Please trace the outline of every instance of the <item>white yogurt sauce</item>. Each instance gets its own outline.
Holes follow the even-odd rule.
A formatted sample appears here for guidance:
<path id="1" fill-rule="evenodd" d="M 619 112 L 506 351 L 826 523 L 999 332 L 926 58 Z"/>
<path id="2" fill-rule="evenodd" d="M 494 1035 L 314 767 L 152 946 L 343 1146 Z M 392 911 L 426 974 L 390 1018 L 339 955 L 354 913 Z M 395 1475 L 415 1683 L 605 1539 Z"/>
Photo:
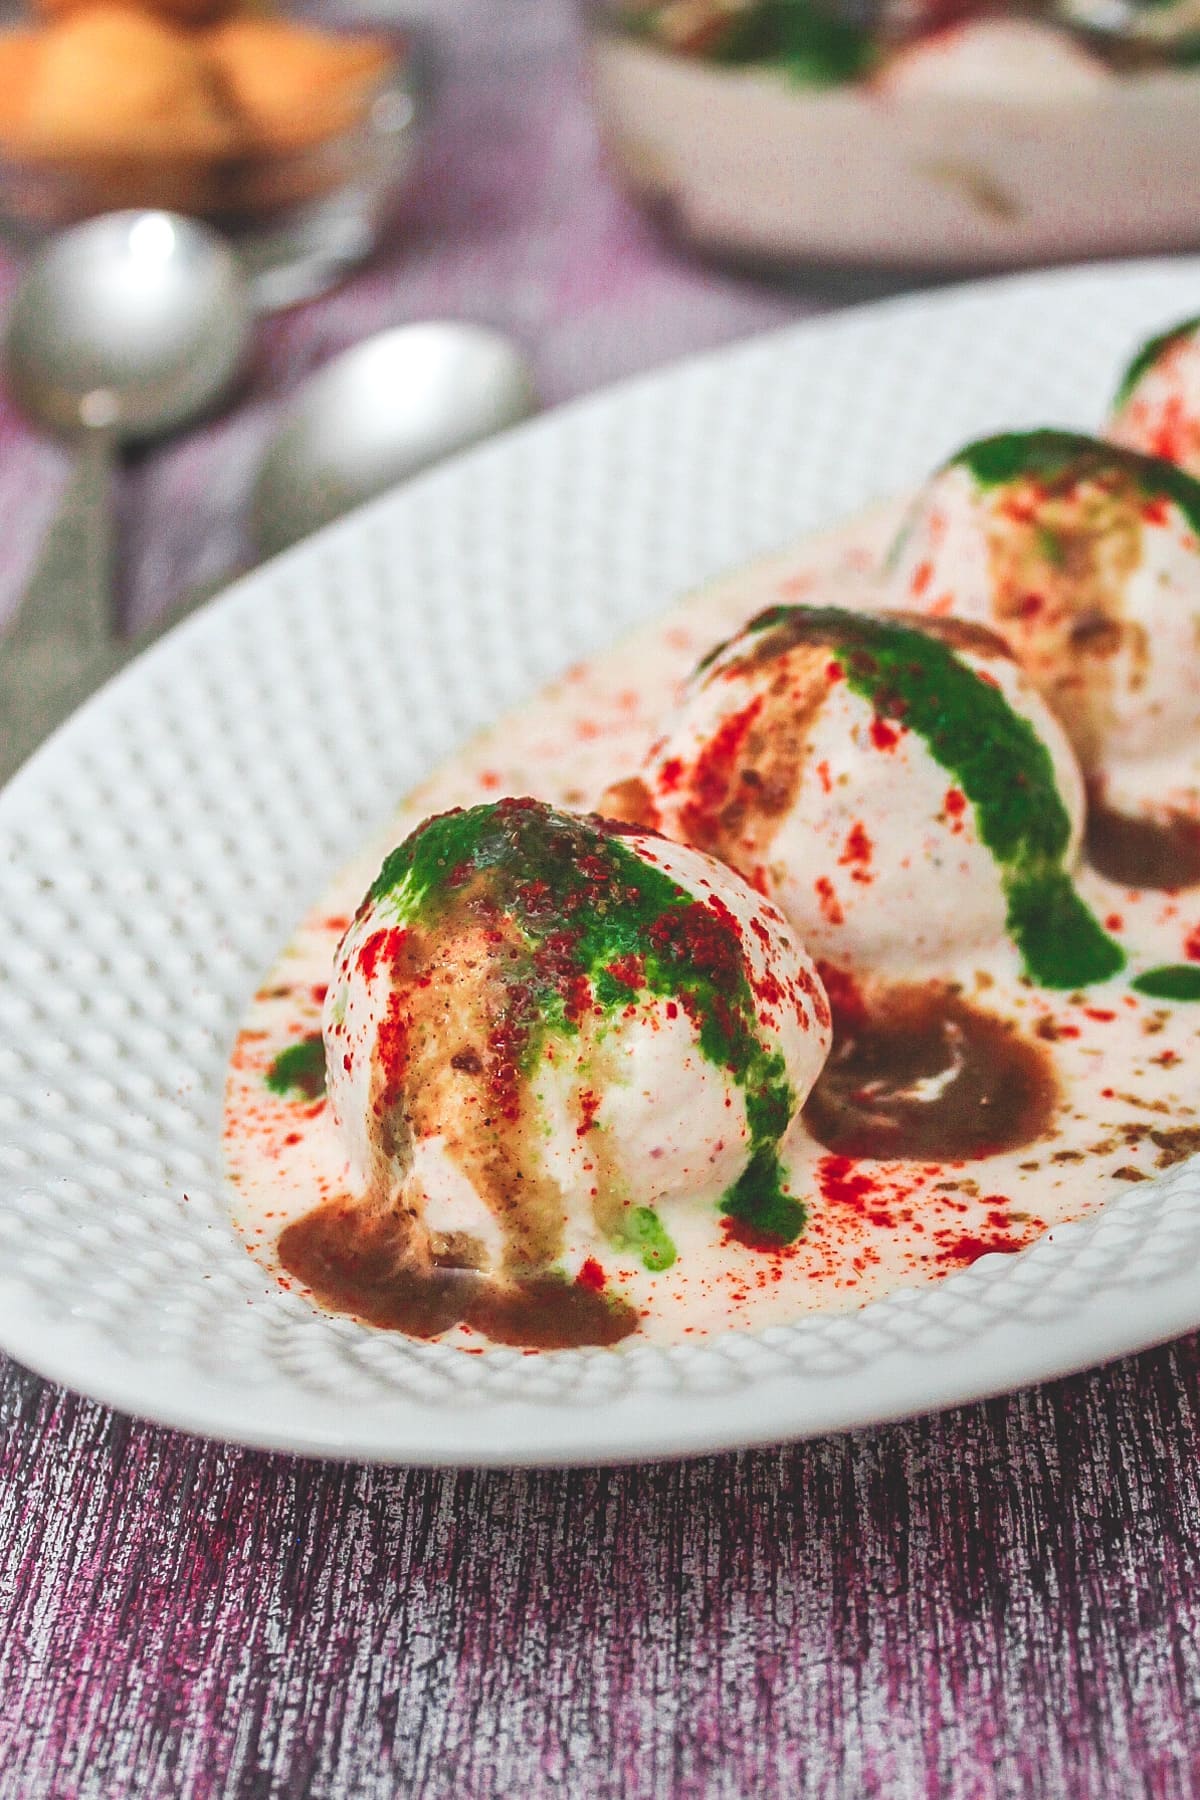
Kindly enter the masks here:
<path id="1" fill-rule="evenodd" d="M 1051 1061 L 1062 1097 L 1048 1133 L 1038 1142 L 971 1162 L 858 1161 L 831 1155 L 798 1124 L 784 1155 L 790 1190 L 808 1203 L 809 1223 L 800 1241 L 780 1251 L 747 1244 L 717 1213 L 718 1191 L 696 1193 L 662 1211 L 679 1256 L 671 1270 L 652 1275 L 626 1251 L 603 1254 L 604 1281 L 640 1311 L 638 1338 L 667 1343 L 790 1320 L 807 1311 L 852 1309 L 897 1287 L 934 1281 L 990 1251 L 1013 1252 L 1062 1221 L 1082 1219 L 1131 1182 L 1145 1178 L 1200 1148 L 1200 1116 L 1190 1062 L 1200 1040 L 1200 1006 L 1144 999 L 1128 987 L 1138 968 L 1200 960 L 1200 889 L 1177 894 L 1120 889 L 1084 868 L 1079 891 L 1130 955 L 1129 974 L 1075 996 L 1037 990 L 1021 979 L 1017 954 L 1005 939 L 941 973 L 960 983 L 964 999 L 1017 1026 Z M 570 670 L 560 681 L 455 753 L 407 802 L 389 828 L 340 875 L 272 969 L 248 1011 L 231 1060 L 226 1107 L 226 1143 L 234 1218 L 251 1253 L 280 1275 L 275 1248 L 281 1229 L 323 1202 L 352 1193 L 354 1178 L 324 1099 L 272 1092 L 265 1079 L 278 1053 L 319 1031 L 322 1004 L 339 939 L 388 850 L 429 813 L 527 792 L 567 809 L 588 810 L 612 780 L 637 769 L 689 672 L 710 648 L 767 605 L 801 601 L 863 606 L 875 599 L 869 576 L 903 512 L 892 506 L 750 567 L 689 598 L 612 650 Z M 442 1339 L 479 1352 L 486 1342 L 459 1325 Z"/>

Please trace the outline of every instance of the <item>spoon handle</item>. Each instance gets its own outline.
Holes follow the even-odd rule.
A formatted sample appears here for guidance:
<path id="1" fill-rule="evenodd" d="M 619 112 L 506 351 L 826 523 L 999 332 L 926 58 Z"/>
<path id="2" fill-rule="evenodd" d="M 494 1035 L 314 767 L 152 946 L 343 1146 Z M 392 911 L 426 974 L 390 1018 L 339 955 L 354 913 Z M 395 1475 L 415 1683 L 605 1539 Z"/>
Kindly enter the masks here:
<path id="1" fill-rule="evenodd" d="M 68 663 L 110 638 L 113 632 L 112 599 L 113 535 L 111 504 L 113 440 L 107 431 L 90 430 L 81 438 L 67 486 L 48 530 L 6 642 L 14 644 L 35 640 L 57 646 Z"/>
<path id="2" fill-rule="evenodd" d="M 164 617 L 132 638 L 107 640 L 66 660 L 59 655 L 57 640 L 30 639 L 19 643 L 0 642 L 0 786 L 4 785 L 36 748 L 82 702 L 173 627 L 212 598 L 231 578 L 228 573 L 192 588 Z"/>

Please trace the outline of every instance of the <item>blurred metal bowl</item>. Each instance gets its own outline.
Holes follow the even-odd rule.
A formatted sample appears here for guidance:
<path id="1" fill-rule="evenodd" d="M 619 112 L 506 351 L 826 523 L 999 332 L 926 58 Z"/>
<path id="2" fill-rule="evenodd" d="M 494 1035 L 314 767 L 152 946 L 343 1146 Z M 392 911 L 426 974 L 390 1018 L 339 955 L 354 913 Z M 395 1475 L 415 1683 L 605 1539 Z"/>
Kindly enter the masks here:
<path id="1" fill-rule="evenodd" d="M 394 28 L 372 33 L 393 39 L 395 60 L 369 97 L 361 115 L 342 132 L 301 148 L 231 155 L 206 161 L 116 154 L 45 160 L 23 159 L 0 152 L 0 233 L 22 248 L 32 247 L 50 234 L 98 214 L 126 208 L 160 208 L 189 214 L 217 227 L 236 248 L 258 310 L 269 311 L 299 302 L 329 288 L 369 255 L 401 205 L 414 169 L 429 88 L 428 58 L 419 42 Z"/>

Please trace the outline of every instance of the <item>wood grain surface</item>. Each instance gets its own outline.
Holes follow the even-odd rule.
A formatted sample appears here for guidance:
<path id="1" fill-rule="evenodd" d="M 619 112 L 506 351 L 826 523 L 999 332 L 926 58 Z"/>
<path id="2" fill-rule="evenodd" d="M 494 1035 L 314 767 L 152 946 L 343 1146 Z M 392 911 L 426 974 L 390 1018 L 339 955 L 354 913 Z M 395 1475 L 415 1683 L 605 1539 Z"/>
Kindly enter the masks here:
<path id="1" fill-rule="evenodd" d="M 1187 1797 L 1200 1790 L 1200 1461 L 1196 1398 L 1200 1345 L 1192 1339 L 1102 1371 L 939 1417 L 807 1445 L 680 1464 L 577 1472 L 446 1474 L 309 1464 L 213 1446 L 127 1420 L 57 1391 L 10 1364 L 0 1372 L 0 1793 L 4 1800 L 157 1796 L 379 1800 L 395 1796 L 657 1800 L 663 1796 L 872 1796 Z"/>
<path id="2" fill-rule="evenodd" d="M 1094 1374 L 925 1421 L 802 1446 L 680 1465 L 576 1473 L 447 1475 L 298 1463 L 200 1443 L 117 1416 L 0 1363 L 0 1800 L 387 1800 L 396 1795 L 463 1800 L 892 1797 L 1118 1800 L 1200 1793 L 1200 1452 L 1196 1341 Z M 886 283 L 811 278 L 792 289 L 762 287 L 676 258 L 615 192 L 598 158 L 569 0 L 429 0 L 446 79 L 405 233 L 342 292 L 270 324 L 243 403 L 202 431 L 138 458 L 123 477 L 128 616 L 138 624 L 244 555 L 244 495 L 279 401 L 312 366 L 370 330 L 424 316 L 469 316 L 514 332 L 533 354 L 547 400 L 844 299 L 870 297 Z M 0 405 L 0 615 L 14 602 L 65 474 L 66 458 Z M 11 287 L 13 266 L 0 260 L 0 295 Z"/>

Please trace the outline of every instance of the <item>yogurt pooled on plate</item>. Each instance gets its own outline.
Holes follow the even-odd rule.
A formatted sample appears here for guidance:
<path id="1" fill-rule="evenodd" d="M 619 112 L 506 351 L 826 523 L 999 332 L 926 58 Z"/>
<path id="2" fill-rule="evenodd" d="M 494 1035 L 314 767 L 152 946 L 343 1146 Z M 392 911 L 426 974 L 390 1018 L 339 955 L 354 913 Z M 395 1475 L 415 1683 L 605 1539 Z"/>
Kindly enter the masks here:
<path id="1" fill-rule="evenodd" d="M 650 1269 L 674 1260 L 669 1211 L 677 1203 L 712 1206 L 785 1239 L 799 1233 L 804 1211 L 783 1187 L 777 1149 L 822 1068 L 831 1042 L 830 1008 L 812 963 L 776 910 L 729 870 L 699 851 L 597 819 L 580 819 L 530 799 L 509 799 L 429 819 L 388 857 L 340 945 L 323 1015 L 329 1100 L 362 1195 L 353 1210 L 335 1209 L 316 1251 L 311 1221 L 280 1246 L 284 1261 L 309 1279 L 352 1219 L 361 1229 L 350 1255 L 363 1255 L 362 1230 L 386 1243 L 419 1329 L 430 1305 L 438 1316 L 487 1303 L 493 1337 L 495 1288 L 436 1276 L 440 1269 L 503 1277 L 511 1309 L 524 1297 L 553 1317 L 556 1280 L 574 1308 L 590 1304 L 576 1279 L 591 1257 L 613 1245 L 635 1249 Z M 631 1330 L 636 1317 L 617 1300 L 596 1304 L 599 1340 Z"/>

